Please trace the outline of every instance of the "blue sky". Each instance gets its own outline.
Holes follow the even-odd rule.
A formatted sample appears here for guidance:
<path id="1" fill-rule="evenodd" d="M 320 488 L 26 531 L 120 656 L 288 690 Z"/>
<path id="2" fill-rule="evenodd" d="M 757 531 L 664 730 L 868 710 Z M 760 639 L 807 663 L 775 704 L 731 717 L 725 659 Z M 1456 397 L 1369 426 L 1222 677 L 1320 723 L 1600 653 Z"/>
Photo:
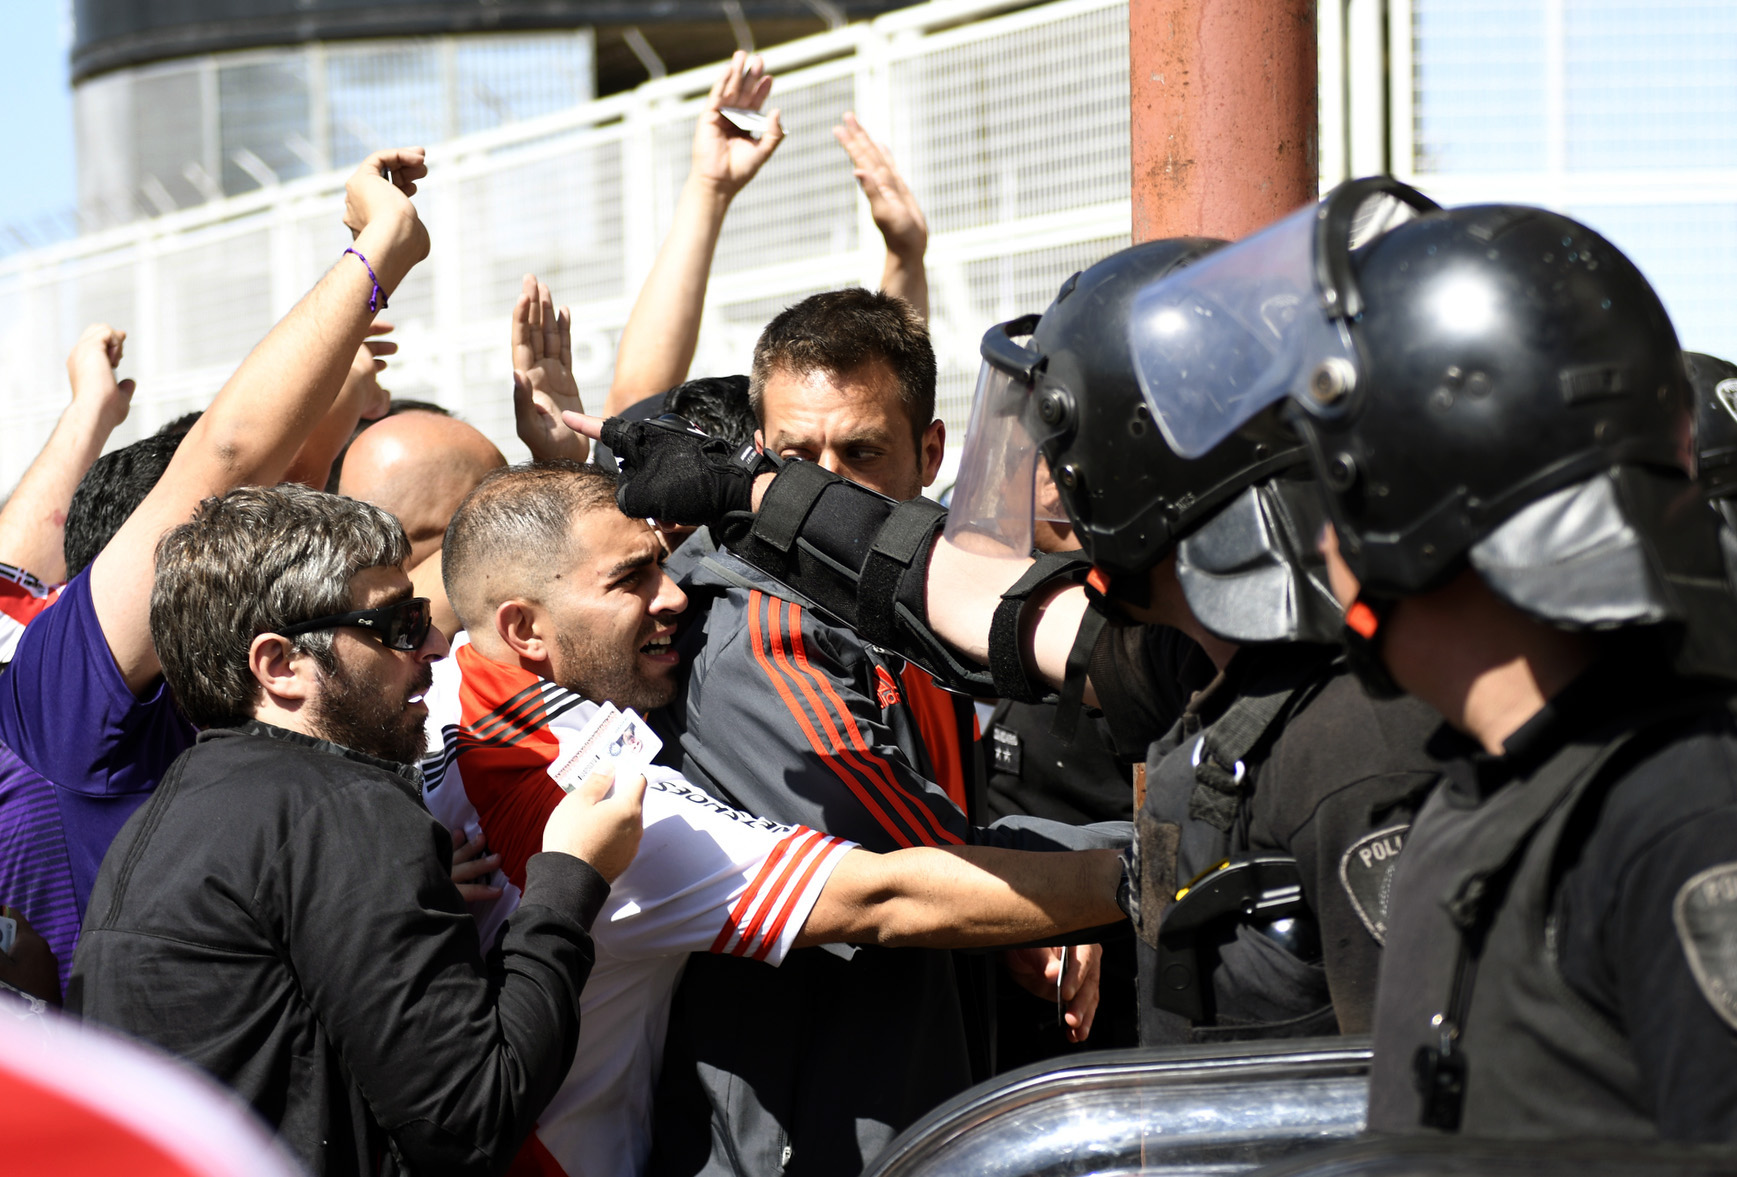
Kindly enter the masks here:
<path id="1" fill-rule="evenodd" d="M 0 227 L 30 222 L 46 214 L 68 210 L 77 202 L 70 89 L 67 78 L 67 53 L 72 25 L 68 0 L 5 0 L 0 5 L 0 129 L 0 158 L 7 161 L 5 184 L 0 184 Z"/>

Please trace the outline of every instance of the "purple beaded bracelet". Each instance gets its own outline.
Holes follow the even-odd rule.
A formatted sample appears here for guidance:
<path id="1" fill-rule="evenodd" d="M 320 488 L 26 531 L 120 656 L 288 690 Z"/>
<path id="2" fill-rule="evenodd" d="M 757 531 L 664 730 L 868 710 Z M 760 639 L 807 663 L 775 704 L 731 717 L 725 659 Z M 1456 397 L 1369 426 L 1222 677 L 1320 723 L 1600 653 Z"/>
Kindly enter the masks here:
<path id="1" fill-rule="evenodd" d="M 369 261 L 361 252 L 353 248 L 346 248 L 344 254 L 352 254 L 358 258 L 367 270 L 373 283 L 373 287 L 368 305 L 370 312 L 376 313 L 387 308 L 388 304 L 385 294 L 381 287 Z"/>

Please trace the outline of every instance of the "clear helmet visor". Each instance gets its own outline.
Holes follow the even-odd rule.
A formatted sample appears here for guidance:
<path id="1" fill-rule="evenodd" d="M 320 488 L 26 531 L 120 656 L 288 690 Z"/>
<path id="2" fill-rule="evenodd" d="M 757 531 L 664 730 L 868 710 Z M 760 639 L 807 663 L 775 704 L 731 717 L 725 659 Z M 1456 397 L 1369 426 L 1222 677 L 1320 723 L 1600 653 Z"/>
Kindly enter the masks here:
<path id="1" fill-rule="evenodd" d="M 958 547 L 978 554 L 1023 559 L 1031 555 L 1035 519 L 1067 521 L 1058 494 L 1038 447 L 1044 438 L 1034 436 L 1027 426 L 1027 412 L 1034 393 L 1032 384 L 987 362 L 981 367 L 958 474 L 951 500 L 944 537 Z"/>
<path id="2" fill-rule="evenodd" d="M 1333 404 L 1355 383 L 1355 352 L 1344 325 L 1330 312 L 1335 296 L 1321 290 L 1316 252 L 1321 208 L 1311 204 L 1236 244 L 1217 251 L 1142 290 L 1133 300 L 1129 325 L 1131 355 L 1141 390 L 1167 442 L 1182 458 L 1200 458 L 1263 411 L 1288 396 L 1313 399 L 1316 406 Z M 1417 215 L 1414 209 L 1390 196 L 1376 193 L 1355 210 L 1347 250 Z"/>

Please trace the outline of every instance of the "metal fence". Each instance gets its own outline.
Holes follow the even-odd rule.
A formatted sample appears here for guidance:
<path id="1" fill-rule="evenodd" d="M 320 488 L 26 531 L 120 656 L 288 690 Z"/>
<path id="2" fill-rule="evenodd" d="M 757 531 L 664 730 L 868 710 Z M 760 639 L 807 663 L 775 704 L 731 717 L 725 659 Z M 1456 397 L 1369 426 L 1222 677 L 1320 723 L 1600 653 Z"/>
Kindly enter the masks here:
<path id="1" fill-rule="evenodd" d="M 1737 355 L 1737 314 L 1731 313 L 1730 276 L 1737 268 L 1737 4 L 1726 0 L 1342 0 L 1354 29 L 1359 18 L 1387 36 L 1367 38 L 1363 62 L 1349 63 L 1353 108 L 1390 132 L 1389 159 L 1353 150 L 1350 171 L 1375 171 L 1384 163 L 1446 204 L 1509 200 L 1551 207 L 1586 222 L 1631 256 L 1661 295 L 1686 349 Z M 1382 108 L 1375 83 L 1385 69 L 1387 106 Z"/>
<path id="2" fill-rule="evenodd" d="M 1009 12 L 1009 0 L 940 0 L 765 51 L 789 139 L 732 209 L 717 252 L 694 374 L 745 372 L 757 331 L 780 308 L 814 291 L 878 281 L 884 252 L 846 158 L 828 130 L 848 108 L 890 146 L 930 219 L 931 324 L 940 363 L 940 408 L 956 438 L 962 435 L 982 331 L 994 321 L 1045 306 L 1064 277 L 1130 240 L 1126 0 L 1064 0 Z M 525 453 L 513 436 L 506 320 L 524 272 L 536 271 L 574 311 L 576 367 L 587 404 L 601 405 L 620 328 L 665 231 L 686 170 L 693 123 L 714 70 L 678 75 L 536 120 L 436 145 L 417 202 L 432 234 L 433 252 L 395 295 L 390 312 L 402 348 L 385 381 L 398 395 L 437 401 L 477 425 L 513 457 Z M 303 179 L 0 262 L 0 488 L 12 485 L 45 439 L 67 396 L 62 360 L 84 323 L 103 319 L 130 331 L 123 373 L 139 382 L 133 411 L 113 442 L 120 445 L 207 401 L 243 356 L 336 258 L 349 240 L 340 223 L 342 174 Z"/>

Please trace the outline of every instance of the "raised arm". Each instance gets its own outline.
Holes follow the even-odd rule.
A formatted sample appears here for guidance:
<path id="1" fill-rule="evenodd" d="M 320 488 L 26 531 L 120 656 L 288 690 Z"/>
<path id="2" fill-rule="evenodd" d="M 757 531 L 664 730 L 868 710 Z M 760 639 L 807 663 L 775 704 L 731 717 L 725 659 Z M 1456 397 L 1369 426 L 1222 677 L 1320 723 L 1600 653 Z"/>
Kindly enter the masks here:
<path id="1" fill-rule="evenodd" d="M 199 501 L 242 485 L 279 482 L 297 450 L 332 405 L 380 307 L 375 292 L 388 296 L 429 249 L 428 235 L 409 199 L 426 170 L 422 148 L 376 152 L 357 169 L 346 186 L 345 223 L 352 231 L 356 256 L 346 253 L 249 354 L 181 444 L 163 478 L 93 563 L 91 574 L 92 603 L 115 661 L 130 689 L 141 693 L 161 672 L 147 625 L 156 546 L 162 534 L 188 517 Z"/>
<path id="2" fill-rule="evenodd" d="M 871 215 L 885 242 L 886 257 L 881 284 L 882 292 L 899 297 L 911 304 L 925 320 L 929 317 L 929 299 L 925 260 L 928 231 L 925 216 L 905 180 L 895 166 L 890 152 L 871 138 L 852 112 L 846 112 L 832 133 L 849 154 L 858 183 L 868 201 Z"/>
<path id="3" fill-rule="evenodd" d="M 690 172 L 680 194 L 669 231 L 635 303 L 619 343 L 614 376 L 604 406 L 605 415 L 615 415 L 634 403 L 685 381 L 695 352 L 710 268 L 728 205 L 773 153 L 784 137 L 779 110 L 773 109 L 763 136 L 757 141 L 718 112 L 723 107 L 759 110 L 773 86 L 761 59 L 737 52 L 711 91 L 696 126 Z"/>
<path id="4" fill-rule="evenodd" d="M 357 350 L 340 391 L 331 406 L 304 441 L 284 474 L 284 481 L 296 482 L 323 491 L 330 480 L 332 464 L 354 435 L 359 421 L 383 418 L 390 408 L 390 393 L 378 383 L 378 374 L 386 368 L 385 356 L 397 353 L 398 344 L 378 337 L 393 331 L 393 324 L 377 319 L 369 330 L 370 337 Z"/>
<path id="5" fill-rule="evenodd" d="M 132 379 L 117 381 L 115 371 L 122 357 L 126 333 L 102 322 L 86 327 L 65 362 L 73 395 L 46 443 L 0 511 L 0 562 L 29 572 L 48 585 L 66 580 L 64 549 L 66 515 L 78 483 L 101 452 L 111 433 L 127 416 L 134 387 Z"/>

